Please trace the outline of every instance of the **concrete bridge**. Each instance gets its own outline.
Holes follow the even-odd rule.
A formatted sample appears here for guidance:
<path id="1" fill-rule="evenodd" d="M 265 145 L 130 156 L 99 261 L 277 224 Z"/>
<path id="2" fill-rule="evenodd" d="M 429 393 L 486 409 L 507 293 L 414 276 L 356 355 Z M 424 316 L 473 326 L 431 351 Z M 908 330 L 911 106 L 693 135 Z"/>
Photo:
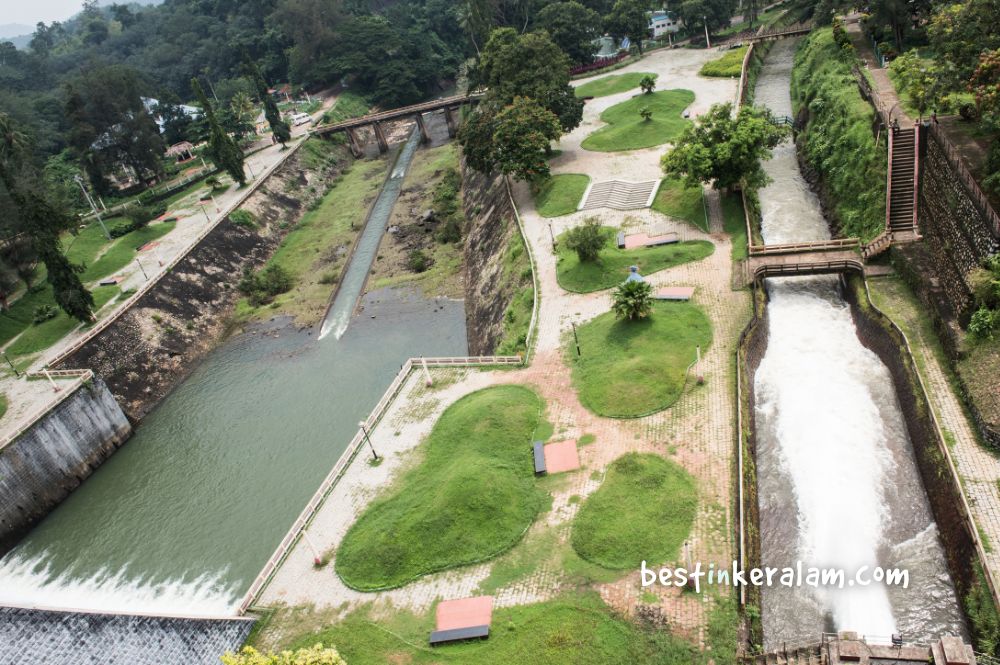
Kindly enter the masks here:
<path id="1" fill-rule="evenodd" d="M 864 272 L 864 261 L 862 255 L 862 245 L 856 238 L 824 241 L 762 246 L 754 244 L 748 248 L 749 257 L 742 263 L 744 284 L 749 285 L 768 277 L 827 274 L 840 273 L 850 271 Z"/>
<path id="2" fill-rule="evenodd" d="M 824 633 L 820 640 L 806 644 L 782 644 L 781 648 L 762 654 L 740 656 L 741 665 L 871 665 L 890 663 L 897 665 L 974 665 L 985 665 L 991 659 L 978 656 L 970 645 L 966 644 L 958 637 L 946 635 L 928 644 L 916 644 L 904 643 L 900 635 L 878 639 L 866 637 L 853 632 Z"/>
<path id="3" fill-rule="evenodd" d="M 807 22 L 766 29 L 759 32 L 743 40 L 746 43 L 753 43 L 769 41 L 808 34 L 814 27 L 814 23 L 810 22 Z"/>
<path id="4" fill-rule="evenodd" d="M 482 92 L 469 95 L 454 96 L 413 105 L 374 113 L 332 124 L 320 125 L 314 128 L 311 133 L 317 136 L 325 136 L 340 132 L 346 132 L 352 150 L 357 158 L 363 154 L 364 143 L 359 134 L 359 130 L 366 127 L 371 128 L 380 151 L 384 153 L 388 150 L 388 142 L 382 123 L 404 119 L 414 118 L 425 142 L 431 141 L 424 118 L 425 114 L 443 111 L 448 129 L 449 136 L 454 137 L 457 130 L 457 121 L 454 111 L 463 106 L 478 103 L 482 96 Z"/>

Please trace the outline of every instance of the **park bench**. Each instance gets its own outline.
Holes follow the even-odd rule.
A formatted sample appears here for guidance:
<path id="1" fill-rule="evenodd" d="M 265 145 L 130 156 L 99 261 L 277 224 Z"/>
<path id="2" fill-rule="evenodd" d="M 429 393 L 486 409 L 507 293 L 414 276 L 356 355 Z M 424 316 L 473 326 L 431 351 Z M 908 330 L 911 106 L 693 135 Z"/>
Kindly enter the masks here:
<path id="1" fill-rule="evenodd" d="M 545 459 L 543 442 L 537 440 L 533 445 L 533 452 L 535 475 L 543 475 L 547 472 Z"/>
<path id="2" fill-rule="evenodd" d="M 485 639 L 489 637 L 490 625 L 479 625 L 469 627 L 439 630 L 432 632 L 429 639 L 430 646 L 435 646 L 447 643 L 475 639 Z"/>

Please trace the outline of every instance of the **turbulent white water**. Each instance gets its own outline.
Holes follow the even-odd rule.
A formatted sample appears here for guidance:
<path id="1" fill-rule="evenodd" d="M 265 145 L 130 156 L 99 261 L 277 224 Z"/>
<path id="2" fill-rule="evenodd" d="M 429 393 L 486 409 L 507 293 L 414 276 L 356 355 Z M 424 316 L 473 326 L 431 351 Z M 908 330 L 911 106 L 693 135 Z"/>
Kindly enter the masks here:
<path id="1" fill-rule="evenodd" d="M 779 568 L 796 564 L 843 569 L 850 579 L 861 566 L 910 569 L 910 589 L 904 590 L 879 584 L 820 590 L 772 588 L 764 590 L 762 615 L 766 646 L 816 639 L 823 630 L 852 630 L 879 639 L 903 630 L 907 639 L 924 639 L 946 632 L 964 634 L 964 627 L 889 373 L 878 357 L 860 343 L 849 308 L 842 299 L 837 277 L 768 279 L 769 343 L 755 378 L 758 481 L 763 565 Z M 760 191 L 763 238 L 770 244 L 827 239 L 830 235 L 818 201 L 799 171 L 794 146 L 789 140 L 775 150 L 765 169 L 774 182 Z M 794 41 L 775 43 L 757 85 L 756 100 L 778 115 L 792 115 L 789 86 Z"/>

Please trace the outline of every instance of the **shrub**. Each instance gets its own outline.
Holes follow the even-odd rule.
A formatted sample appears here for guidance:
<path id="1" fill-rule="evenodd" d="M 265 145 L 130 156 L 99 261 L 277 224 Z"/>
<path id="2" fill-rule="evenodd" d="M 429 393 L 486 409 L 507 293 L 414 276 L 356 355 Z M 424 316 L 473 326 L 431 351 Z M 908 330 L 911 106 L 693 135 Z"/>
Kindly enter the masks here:
<path id="1" fill-rule="evenodd" d="M 612 308 L 615 313 L 616 317 L 631 320 L 646 318 L 652 312 L 652 289 L 648 282 L 635 280 L 627 281 L 615 288 L 612 294 L 613 303 Z"/>
<path id="2" fill-rule="evenodd" d="M 640 80 L 639 84 L 641 89 L 644 94 L 650 94 L 655 87 L 656 81 L 656 77 L 652 75 L 644 75 Z"/>
<path id="3" fill-rule="evenodd" d="M 224 188 L 224 187 L 220 178 L 216 176 L 211 176 L 205 179 L 205 184 L 210 187 L 213 191 L 217 191 Z"/>
<path id="4" fill-rule="evenodd" d="M 252 306 L 259 306 L 271 302 L 274 297 L 291 289 L 294 283 L 291 276 L 286 269 L 277 264 L 273 264 L 256 273 L 249 266 L 245 268 L 242 278 L 238 285 L 239 290 L 246 295 Z"/>
<path id="5" fill-rule="evenodd" d="M 607 241 L 606 232 L 601 226 L 597 218 L 592 217 L 586 219 L 583 224 L 568 231 L 565 236 L 565 243 L 568 248 L 576 252 L 581 262 L 592 262 L 598 260 L 600 251 Z"/>
<path id="6" fill-rule="evenodd" d="M 982 340 L 987 339 L 992 340 L 997 329 L 1000 328 L 1000 311 L 989 309 L 985 307 L 980 307 L 972 316 L 968 328 L 969 333 L 975 338 Z"/>
<path id="7" fill-rule="evenodd" d="M 53 305 L 43 304 L 35 308 L 33 315 L 33 323 L 37 325 L 53 318 L 58 314 L 58 310 Z"/>
<path id="8" fill-rule="evenodd" d="M 223 665 L 347 665 L 346 661 L 340 656 L 337 650 L 331 647 L 325 649 L 322 643 L 317 643 L 311 647 L 299 649 L 295 651 L 284 651 L 278 654 L 270 653 L 262 653 L 251 647 L 243 647 L 239 653 L 228 652 L 220 658 Z"/>
<path id="9" fill-rule="evenodd" d="M 336 270 L 331 270 L 324 273 L 320 278 L 318 283 L 325 285 L 330 285 L 336 283 L 338 280 L 338 274 Z"/>
<path id="10" fill-rule="evenodd" d="M 255 215 L 249 211 L 242 209 L 238 209 L 229 214 L 229 219 L 233 224 L 239 227 L 251 229 L 256 228 L 258 226 Z"/>
<path id="11" fill-rule="evenodd" d="M 643 121 L 651 121 L 653 113 L 648 107 L 643 107 L 639 109 L 639 115 L 642 117 Z"/>
<path id="12" fill-rule="evenodd" d="M 431 266 L 432 260 L 426 253 L 418 249 L 414 249 L 408 254 L 407 261 L 407 268 L 413 272 L 420 273 L 427 271 L 426 270 Z"/>

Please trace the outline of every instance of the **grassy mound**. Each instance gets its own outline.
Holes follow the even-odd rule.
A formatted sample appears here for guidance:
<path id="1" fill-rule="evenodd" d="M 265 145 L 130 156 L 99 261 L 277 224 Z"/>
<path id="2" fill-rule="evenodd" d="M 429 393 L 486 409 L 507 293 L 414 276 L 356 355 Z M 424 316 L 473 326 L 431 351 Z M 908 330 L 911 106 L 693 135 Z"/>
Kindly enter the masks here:
<path id="1" fill-rule="evenodd" d="M 708 232 L 708 226 L 706 216 L 706 207 L 703 200 L 703 190 L 699 187 L 685 187 L 683 181 L 678 179 L 664 179 L 661 184 L 652 204 L 652 209 L 671 217 L 689 222 L 701 230 Z"/>
<path id="2" fill-rule="evenodd" d="M 694 479 L 680 466 L 657 455 L 631 453 L 618 458 L 610 467 L 600 488 L 585 501 L 573 523 L 572 546 L 582 558 L 605 567 L 618 570 L 637 568 L 644 559 L 651 565 L 665 563 L 676 559 L 681 545 L 690 532 L 697 506 L 697 492 Z"/>
<path id="3" fill-rule="evenodd" d="M 384 626 L 373 623 L 363 611 L 353 613 L 337 624 L 298 639 L 292 647 L 310 646 L 318 642 L 335 646 L 350 665 L 383 665 L 387 663 L 405 663 L 416 665 L 452 663 L 466 665 L 507 665 L 513 663 L 530 663 L 534 665 L 685 665 L 698 661 L 698 654 L 691 644 L 665 630 L 632 622 L 608 608 L 595 592 L 565 595 L 550 601 L 522 606 L 499 608 L 494 611 L 493 626 L 489 640 L 457 643 L 429 649 L 424 646 L 433 623 L 433 616 L 419 617 L 400 611 Z"/>
<path id="4" fill-rule="evenodd" d="M 599 260 L 594 262 L 581 262 L 575 251 L 568 249 L 564 241 L 565 233 L 558 237 L 557 281 L 564 290 L 579 293 L 587 293 L 613 287 L 622 282 L 627 275 L 629 266 L 638 264 L 641 274 L 651 274 L 661 270 L 692 261 L 699 260 L 713 253 L 714 245 L 707 241 L 691 241 L 661 246 L 626 250 L 618 249 L 615 242 L 616 228 L 604 227 L 607 237 L 607 244 L 600 254 Z"/>
<path id="5" fill-rule="evenodd" d="M 737 78 L 741 76 L 742 63 L 746 53 L 747 47 L 744 46 L 727 51 L 724 55 L 717 59 L 705 63 L 699 72 L 700 75 L 707 77 Z"/>
<path id="6" fill-rule="evenodd" d="M 591 134 L 583 141 L 582 146 L 585 150 L 609 152 L 641 149 L 665 144 L 676 138 L 690 121 L 682 117 L 682 113 L 695 99 L 694 93 L 688 90 L 678 89 L 661 91 L 635 97 L 606 109 L 599 118 L 609 125 Z M 650 120 L 644 120 L 639 113 L 642 108 L 648 108 L 653 114 Z"/>
<path id="7" fill-rule="evenodd" d="M 532 438 L 541 423 L 543 403 L 534 392 L 519 386 L 498 386 L 467 395 L 446 410 L 421 448 L 424 461 L 395 482 L 389 497 L 373 502 L 350 528 L 336 554 L 336 571 L 350 588 L 369 590 L 397 587 L 429 573 L 489 559 L 515 544 L 543 506 L 545 495 L 535 484 L 530 447 Z"/>
<path id="8" fill-rule="evenodd" d="M 862 97 L 851 73 L 854 52 L 847 53 L 834 41 L 831 28 L 813 30 L 796 52 L 791 84 L 791 93 L 796 114 L 805 107 L 809 112 L 808 122 L 798 137 L 803 156 L 810 166 L 818 171 L 839 226 L 845 236 L 856 236 L 868 242 L 885 228 L 885 211 L 887 156 L 884 148 L 877 148 L 872 130 L 875 111 Z"/>
<path id="9" fill-rule="evenodd" d="M 561 174 L 553 176 L 543 183 L 535 196 L 536 208 L 540 215 L 544 217 L 555 217 L 570 214 L 576 211 L 582 197 L 590 181 L 590 177 L 586 175 L 574 174 Z"/>
<path id="10" fill-rule="evenodd" d="M 606 76 L 578 86 L 575 91 L 576 97 L 602 97 L 620 93 L 639 88 L 641 79 L 646 76 L 657 77 L 657 75 L 649 72 L 636 72 L 623 74 Z"/>
<path id="11" fill-rule="evenodd" d="M 697 306 L 689 302 L 655 302 L 650 318 L 636 321 L 618 320 L 611 311 L 577 327 L 582 356 L 567 347 L 567 357 L 572 365 L 572 376 L 582 404 L 598 415 L 613 417 L 637 417 L 667 408 L 677 400 L 684 386 L 686 369 L 695 359 L 695 347 L 699 345 L 704 350 L 712 340 L 711 321 Z"/>

